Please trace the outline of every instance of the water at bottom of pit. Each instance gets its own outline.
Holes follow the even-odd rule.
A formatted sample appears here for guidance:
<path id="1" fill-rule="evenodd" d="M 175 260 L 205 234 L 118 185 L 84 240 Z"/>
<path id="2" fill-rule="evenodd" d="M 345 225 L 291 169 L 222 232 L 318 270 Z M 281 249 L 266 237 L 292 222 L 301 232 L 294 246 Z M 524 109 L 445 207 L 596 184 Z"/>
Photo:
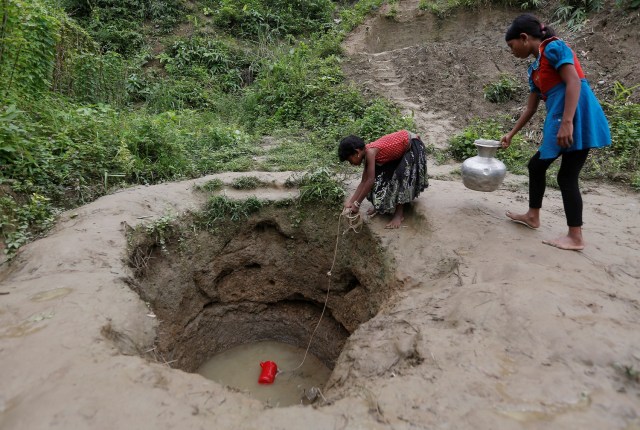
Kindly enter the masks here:
<path id="1" fill-rule="evenodd" d="M 218 354 L 204 363 L 197 371 L 200 375 L 224 385 L 235 388 L 252 397 L 274 406 L 287 406 L 300 404 L 303 397 L 307 398 L 306 394 L 313 386 L 322 390 L 332 371 L 318 359 L 309 353 L 301 367 L 293 372 L 286 372 L 299 366 L 303 359 L 305 350 L 291 345 L 273 341 L 266 341 L 241 345 Z M 275 362 L 282 373 L 278 374 L 273 384 L 259 384 L 258 379 L 261 372 L 260 362 L 271 361 Z"/>

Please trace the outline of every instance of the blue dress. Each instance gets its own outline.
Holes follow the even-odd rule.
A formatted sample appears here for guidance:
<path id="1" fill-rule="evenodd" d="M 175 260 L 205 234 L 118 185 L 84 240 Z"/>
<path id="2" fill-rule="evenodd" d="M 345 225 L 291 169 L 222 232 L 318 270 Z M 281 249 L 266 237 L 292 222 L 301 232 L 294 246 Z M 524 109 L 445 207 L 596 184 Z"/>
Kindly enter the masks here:
<path id="1" fill-rule="evenodd" d="M 558 84 L 553 85 L 559 78 L 557 71 L 563 64 L 573 64 L 582 76 L 581 68 L 573 51 L 560 39 L 555 39 L 541 46 L 541 53 L 534 63 L 528 69 L 530 91 L 539 93 L 545 101 L 547 111 L 543 131 L 543 140 L 539 148 L 541 159 L 557 158 L 561 153 L 591 148 L 599 148 L 611 145 L 611 137 L 608 123 L 601 106 L 591 89 L 586 79 L 581 76 L 581 85 L 580 94 L 573 121 L 574 130 L 573 135 L 573 145 L 565 149 L 560 147 L 557 143 L 557 134 L 560 127 L 564 109 L 566 84 L 560 80 Z M 550 89 L 545 88 L 545 80 L 552 85 Z M 546 92 L 539 89 L 544 88 Z"/>

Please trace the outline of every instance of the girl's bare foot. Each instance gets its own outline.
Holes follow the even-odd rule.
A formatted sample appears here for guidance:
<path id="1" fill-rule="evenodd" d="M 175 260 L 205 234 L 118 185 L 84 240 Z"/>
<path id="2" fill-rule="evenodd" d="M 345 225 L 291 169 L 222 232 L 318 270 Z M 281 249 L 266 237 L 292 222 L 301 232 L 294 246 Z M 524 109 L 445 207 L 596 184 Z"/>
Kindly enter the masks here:
<path id="1" fill-rule="evenodd" d="M 516 214 L 509 211 L 506 212 L 506 216 L 514 222 L 521 224 L 531 229 L 537 229 L 540 225 L 539 217 L 537 216 L 531 210 L 524 214 Z"/>
<path id="2" fill-rule="evenodd" d="M 367 215 L 371 217 L 375 215 L 377 213 L 375 208 L 371 208 L 367 211 Z"/>
<path id="3" fill-rule="evenodd" d="M 570 227 L 567 236 L 562 236 L 552 240 L 544 240 L 543 243 L 560 249 L 567 250 L 573 250 L 578 251 L 584 249 L 585 245 L 584 241 L 582 237 L 582 231 L 581 227 Z"/>
<path id="4" fill-rule="evenodd" d="M 583 250 L 585 246 L 583 241 L 577 242 L 572 238 L 568 236 L 564 236 L 551 240 L 543 240 L 542 243 L 564 250 L 574 250 L 576 251 Z"/>
<path id="5" fill-rule="evenodd" d="M 396 206 L 396 208 L 395 212 L 391 220 L 385 227 L 385 228 L 390 229 L 396 229 L 400 227 L 403 220 L 404 220 L 403 213 L 403 206 L 404 205 L 400 204 Z"/>

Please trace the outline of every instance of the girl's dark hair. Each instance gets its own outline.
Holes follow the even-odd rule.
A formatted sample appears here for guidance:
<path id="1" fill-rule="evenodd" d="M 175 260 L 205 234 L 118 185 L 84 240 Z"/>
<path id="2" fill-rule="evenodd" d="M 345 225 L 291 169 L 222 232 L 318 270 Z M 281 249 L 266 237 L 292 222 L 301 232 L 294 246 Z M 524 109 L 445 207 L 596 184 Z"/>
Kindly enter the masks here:
<path id="1" fill-rule="evenodd" d="M 349 135 L 341 140 L 339 144 L 338 153 L 340 161 L 346 161 L 348 157 L 349 157 L 357 152 L 356 149 L 362 149 L 365 147 L 365 143 L 363 139 L 357 136 L 353 135 Z"/>
<path id="2" fill-rule="evenodd" d="M 520 34 L 525 33 L 537 39 L 543 40 L 555 36 L 555 31 L 541 22 L 537 17 L 529 14 L 522 14 L 515 19 L 507 30 L 505 36 L 505 40 L 507 41 L 519 38 Z"/>

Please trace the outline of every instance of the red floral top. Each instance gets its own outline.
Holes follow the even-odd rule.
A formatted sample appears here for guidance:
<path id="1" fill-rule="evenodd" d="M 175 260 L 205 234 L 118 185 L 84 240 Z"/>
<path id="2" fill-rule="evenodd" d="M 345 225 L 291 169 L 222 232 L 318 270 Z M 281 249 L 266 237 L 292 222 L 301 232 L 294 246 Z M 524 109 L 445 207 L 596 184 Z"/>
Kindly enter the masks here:
<path id="1" fill-rule="evenodd" d="M 367 148 L 378 148 L 379 150 L 375 157 L 376 164 L 384 164 L 388 162 L 400 159 L 409 148 L 410 136 L 408 131 L 404 130 L 403 130 L 386 135 L 366 145 Z"/>

